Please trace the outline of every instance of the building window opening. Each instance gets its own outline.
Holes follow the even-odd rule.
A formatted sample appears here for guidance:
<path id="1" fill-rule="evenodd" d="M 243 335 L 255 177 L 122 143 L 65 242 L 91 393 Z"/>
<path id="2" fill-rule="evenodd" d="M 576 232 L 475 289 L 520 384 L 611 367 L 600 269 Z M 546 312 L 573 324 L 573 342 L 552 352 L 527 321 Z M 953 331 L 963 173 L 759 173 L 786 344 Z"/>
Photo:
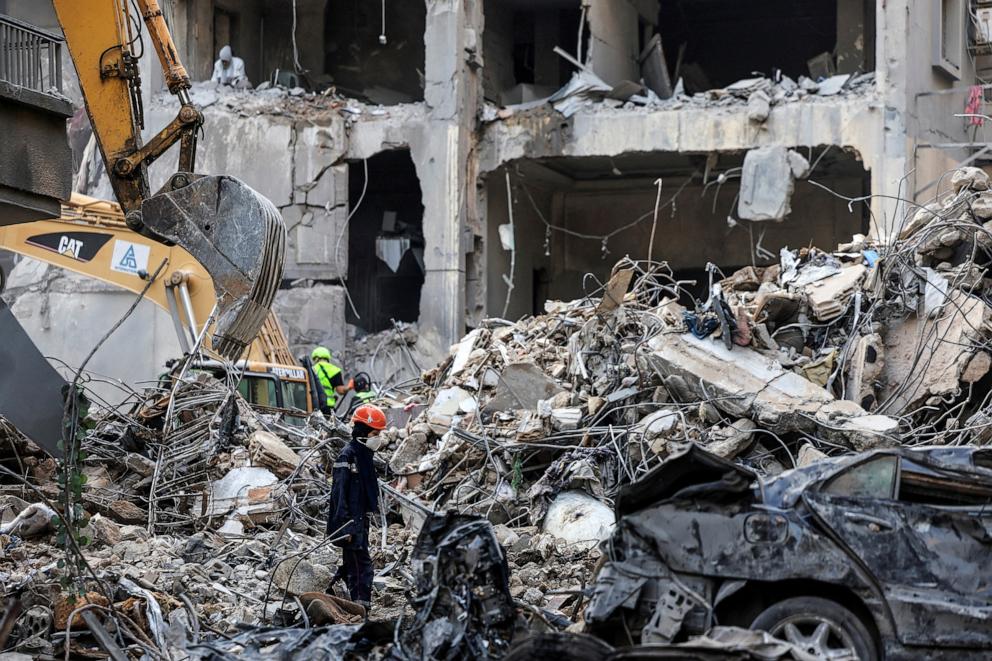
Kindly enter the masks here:
<path id="1" fill-rule="evenodd" d="M 500 317 L 505 305 L 507 319 L 543 312 L 545 300 L 572 300 L 588 295 L 608 279 L 615 263 L 626 255 L 634 259 L 646 259 L 659 177 L 665 181 L 652 259 L 667 262 L 677 280 L 696 281 L 684 287 L 694 296 L 705 300 L 708 281 L 706 263 L 716 264 L 727 277 L 744 266 L 764 267 L 778 262 L 780 249 L 813 245 L 828 251 L 869 229 L 869 211 L 863 206 L 849 210 L 846 201 L 801 178 L 796 180 L 790 202 L 792 212 L 781 221 L 749 221 L 738 218 L 740 179 L 732 175 L 742 168 L 744 153 L 722 153 L 717 155 L 652 152 L 623 154 L 612 157 L 561 157 L 519 161 L 486 176 L 487 230 L 487 315 Z M 799 152 L 817 161 L 814 181 L 850 199 L 870 194 L 870 175 L 855 155 L 833 147 L 797 148 Z M 509 172 L 513 213 L 512 241 L 505 236 L 510 232 L 505 173 Z M 721 172 L 732 174 L 721 186 L 713 183 Z M 507 305 L 505 296 L 512 269 L 513 290 Z M 678 190 L 673 211 L 668 202 Z"/>
<path id="2" fill-rule="evenodd" d="M 484 91 L 486 99 L 501 105 L 510 105 L 528 102 L 549 96 L 567 82 L 575 68 L 554 52 L 555 45 L 576 56 L 581 12 L 578 0 L 485 0 L 484 77 Z M 585 29 L 583 40 L 587 45 L 589 31 Z"/>
<path id="3" fill-rule="evenodd" d="M 348 309 L 347 322 L 369 332 L 378 332 L 392 327 L 392 320 L 410 322 L 418 320 L 422 285 L 424 281 L 424 263 L 423 208 L 420 184 L 408 149 L 384 152 L 349 165 L 349 197 L 352 215 L 349 225 L 348 287 L 356 310 Z"/>
<path id="4" fill-rule="evenodd" d="M 724 87 L 739 80 L 757 76 L 773 77 L 778 71 L 796 81 L 802 76 L 817 80 L 837 74 L 865 73 L 874 70 L 874 23 L 875 3 L 870 0 L 837 0 L 833 2 L 818 0 L 768 0 L 758 3 L 735 0 L 668 0 L 660 4 L 659 24 L 665 57 L 673 81 L 682 78 L 686 91 L 691 93 Z"/>
<path id="5" fill-rule="evenodd" d="M 324 85 L 332 85 L 342 94 L 368 102 L 386 105 L 422 101 L 424 97 L 426 6 L 425 2 L 355 2 L 351 0 L 330 0 L 326 9 L 324 67 L 327 78 Z"/>

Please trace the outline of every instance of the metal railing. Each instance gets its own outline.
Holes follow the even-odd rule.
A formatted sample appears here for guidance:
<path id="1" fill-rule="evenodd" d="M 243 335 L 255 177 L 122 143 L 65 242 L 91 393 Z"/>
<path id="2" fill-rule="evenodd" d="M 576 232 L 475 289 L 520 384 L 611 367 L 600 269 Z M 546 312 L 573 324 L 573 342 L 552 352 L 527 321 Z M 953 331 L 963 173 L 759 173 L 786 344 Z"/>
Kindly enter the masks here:
<path id="1" fill-rule="evenodd" d="M 62 71 L 61 48 L 63 39 L 59 36 L 48 32 L 8 16 L 0 15 L 0 80 L 18 86 L 44 93 L 53 91 L 62 92 Z"/>

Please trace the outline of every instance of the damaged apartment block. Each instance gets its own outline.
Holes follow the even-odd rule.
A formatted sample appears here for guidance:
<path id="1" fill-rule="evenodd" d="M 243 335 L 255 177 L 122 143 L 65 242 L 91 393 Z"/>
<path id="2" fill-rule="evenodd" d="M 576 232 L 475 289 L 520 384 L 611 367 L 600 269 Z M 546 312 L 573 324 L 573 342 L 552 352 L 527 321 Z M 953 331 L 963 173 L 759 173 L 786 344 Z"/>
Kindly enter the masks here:
<path id="1" fill-rule="evenodd" d="M 0 166 L 0 249 L 0 380 L 0 652 L 39 658 L 277 658 L 505 659 L 749 658 L 793 659 L 984 658 L 992 647 L 992 457 L 992 140 L 986 132 L 992 75 L 992 0 L 139 0 L 113 3 L 118 22 L 81 29 L 75 3 L 0 0 L 0 118 L 8 123 Z M 236 255 L 251 257 L 263 240 L 271 253 L 223 282 L 222 196 L 199 195 L 200 224 L 176 201 L 202 184 L 200 174 L 248 191 L 268 216 L 259 240 L 233 240 Z M 215 350 L 210 325 L 228 312 L 213 285 L 238 287 L 257 337 L 238 356 Z M 329 510 L 346 478 L 362 475 L 369 532 L 333 530 Z M 144 220 L 158 203 L 216 254 L 200 260 Z M 109 161 L 95 89 L 118 88 L 123 140 Z M 329 352 L 342 377 L 325 386 L 312 362 Z M 93 64 L 78 41 L 114 33 Z M 337 579 L 371 573 L 370 600 Z M 382 407 L 384 429 L 372 414 L 352 424 L 360 402 Z M 182 136 L 180 147 L 158 153 L 164 127 Z"/>

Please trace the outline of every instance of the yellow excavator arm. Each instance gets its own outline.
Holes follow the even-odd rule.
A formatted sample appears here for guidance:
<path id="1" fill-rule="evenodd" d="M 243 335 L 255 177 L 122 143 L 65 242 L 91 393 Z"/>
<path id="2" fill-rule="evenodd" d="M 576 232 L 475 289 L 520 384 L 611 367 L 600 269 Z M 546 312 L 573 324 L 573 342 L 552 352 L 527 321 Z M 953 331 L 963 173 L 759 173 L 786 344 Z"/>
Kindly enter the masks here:
<path id="1" fill-rule="evenodd" d="M 213 329 L 213 348 L 224 358 L 236 360 L 265 323 L 282 275 L 286 231 L 279 213 L 270 201 L 234 177 L 195 175 L 197 133 L 203 124 L 203 115 L 190 99 L 190 79 L 179 58 L 157 0 L 132 0 L 140 15 L 135 15 L 129 0 L 52 0 L 78 75 L 93 131 L 127 227 L 165 246 L 181 246 L 210 276 L 218 309 L 217 322 Z M 146 142 L 142 142 L 143 116 L 138 59 L 143 49 L 145 31 L 158 56 L 169 91 L 181 101 L 177 117 Z M 178 170 L 162 190 L 151 194 L 147 167 L 177 142 L 179 146 Z"/>
<path id="2" fill-rule="evenodd" d="M 74 194 L 70 202 L 62 204 L 62 218 L 0 227 L 0 248 L 42 261 L 137 293 L 144 291 L 151 274 L 158 274 L 144 296 L 171 315 L 182 349 L 189 352 L 217 302 L 209 273 L 181 247 L 161 244 L 139 234 L 127 227 L 121 207 L 114 203 Z M 248 370 L 305 376 L 304 368 L 294 358 L 278 321 L 271 312 L 266 318 L 257 337 L 240 356 Z M 213 351 L 208 333 L 205 343 L 208 355 Z"/>

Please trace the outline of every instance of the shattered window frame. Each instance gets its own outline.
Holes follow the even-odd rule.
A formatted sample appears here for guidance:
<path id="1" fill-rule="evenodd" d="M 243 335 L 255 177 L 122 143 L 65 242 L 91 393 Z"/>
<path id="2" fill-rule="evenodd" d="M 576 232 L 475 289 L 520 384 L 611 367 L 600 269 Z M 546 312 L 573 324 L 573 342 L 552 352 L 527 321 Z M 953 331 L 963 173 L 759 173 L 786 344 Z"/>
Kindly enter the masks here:
<path id="1" fill-rule="evenodd" d="M 302 411 L 306 411 L 306 404 L 308 396 L 306 385 L 300 382 L 279 379 L 279 385 L 282 396 L 282 408 Z"/>
<path id="2" fill-rule="evenodd" d="M 898 490 L 900 482 L 901 472 L 900 457 L 895 454 L 875 454 L 862 461 L 846 466 L 822 482 L 818 491 L 826 495 L 850 498 L 868 498 L 882 500 L 898 500 Z M 844 484 L 842 481 L 863 476 L 876 479 L 880 476 L 865 472 L 864 469 L 870 468 L 872 464 L 884 464 L 890 471 L 890 475 L 886 478 L 889 482 L 888 495 L 880 495 L 876 485 L 865 482 L 861 483 Z M 860 486 L 862 488 L 856 491 L 850 488 Z M 837 490 L 840 482 L 840 488 L 847 489 L 843 491 Z"/>
<path id="3" fill-rule="evenodd" d="M 251 404 L 275 408 L 279 408 L 279 392 L 277 379 L 269 375 L 257 373 L 251 373 L 245 372 L 238 384 L 238 390 L 242 397 Z M 269 395 L 268 401 L 262 402 L 255 396 L 256 392 L 251 385 L 263 381 L 266 383 L 266 394 Z"/>

